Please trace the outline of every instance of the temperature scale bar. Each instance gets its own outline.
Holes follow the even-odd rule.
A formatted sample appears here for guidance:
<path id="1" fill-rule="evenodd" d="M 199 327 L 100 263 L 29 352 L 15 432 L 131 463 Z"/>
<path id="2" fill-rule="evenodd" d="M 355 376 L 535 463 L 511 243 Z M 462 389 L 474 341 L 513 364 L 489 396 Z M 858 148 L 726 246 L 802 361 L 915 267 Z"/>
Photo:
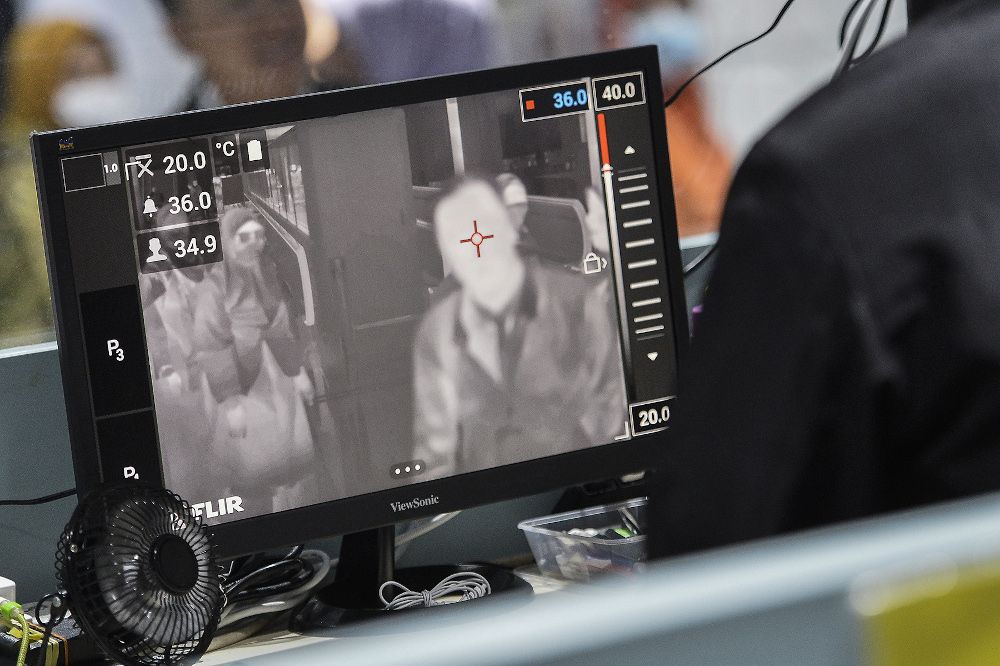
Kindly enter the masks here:
<path id="1" fill-rule="evenodd" d="M 666 277 L 666 258 L 661 221 L 661 210 L 648 107 L 640 103 L 626 102 L 595 114 L 601 171 L 615 270 L 618 315 L 625 359 L 628 367 L 628 393 L 630 408 L 630 429 L 634 435 L 664 428 L 670 412 L 664 401 L 676 394 L 676 354 L 672 334 L 673 326 L 670 285 Z M 639 75 L 623 75 L 594 81 L 593 97 L 598 108 L 609 100 L 598 103 L 603 86 L 619 85 L 624 96 L 626 89 L 631 100 L 644 99 Z M 652 405 L 639 414 L 639 406 Z M 648 413 L 655 407 L 657 414 Z"/>
<path id="2" fill-rule="evenodd" d="M 612 249 L 616 256 L 616 262 L 620 268 L 622 262 L 618 231 L 617 212 L 613 188 L 613 169 L 610 163 L 610 157 L 605 114 L 600 112 L 597 116 L 602 169 L 602 176 L 606 201 L 606 208 L 609 217 Z M 628 314 L 625 298 L 618 298 L 619 318 L 623 329 L 622 336 L 626 357 L 630 358 L 632 354 L 631 337 L 628 330 Z M 616 272 L 619 294 L 623 291 L 621 271 Z"/>
<path id="3" fill-rule="evenodd" d="M 631 234 L 621 244 L 619 238 L 618 211 L 651 215 L 652 202 L 650 198 L 649 173 L 645 167 L 631 168 L 617 178 L 618 184 L 617 195 L 623 197 L 620 202 L 616 201 L 615 172 L 611 162 L 605 113 L 597 113 L 605 197 L 616 248 L 619 254 L 619 265 L 624 267 L 626 291 L 619 305 L 622 321 L 633 324 L 624 331 L 627 337 L 630 329 L 633 338 L 660 337 L 664 335 L 667 322 L 663 308 L 670 304 L 661 296 L 646 297 L 646 291 L 659 292 L 664 286 L 660 277 L 650 277 L 661 273 L 655 269 L 660 265 L 661 257 L 647 253 L 657 244 L 656 229 L 652 217 L 630 219 L 621 225 L 622 230 L 635 230 L 639 234 Z M 628 257 L 622 257 L 623 250 L 627 251 Z M 628 310 L 633 310 L 631 319 Z"/>

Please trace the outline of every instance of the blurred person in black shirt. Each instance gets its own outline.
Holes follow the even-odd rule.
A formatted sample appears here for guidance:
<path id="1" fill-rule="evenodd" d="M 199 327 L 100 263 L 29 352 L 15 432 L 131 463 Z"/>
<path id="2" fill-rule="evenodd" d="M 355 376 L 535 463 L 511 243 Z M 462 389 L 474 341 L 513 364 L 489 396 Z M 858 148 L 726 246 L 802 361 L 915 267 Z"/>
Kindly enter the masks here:
<path id="1" fill-rule="evenodd" d="M 911 34 L 861 63 L 796 108 L 753 148 L 735 177 L 723 218 L 716 267 L 694 335 L 692 371 L 682 379 L 676 425 L 652 497 L 652 555 L 675 554 L 1000 489 L 1000 172 L 1000 4 L 992 0 L 909 0 Z"/>
<path id="2" fill-rule="evenodd" d="M 373 84 L 487 68 L 498 64 L 495 28 L 495 0 L 310 0 L 320 7 L 325 7 L 338 21 L 357 53 L 359 64 L 367 81 Z"/>
<path id="3" fill-rule="evenodd" d="M 203 64 L 203 78 L 186 106 L 191 109 L 266 100 L 315 91 L 317 87 L 310 77 L 305 57 L 306 34 L 306 19 L 300 0 L 161 0 L 169 13 L 172 30 L 179 43 Z"/>

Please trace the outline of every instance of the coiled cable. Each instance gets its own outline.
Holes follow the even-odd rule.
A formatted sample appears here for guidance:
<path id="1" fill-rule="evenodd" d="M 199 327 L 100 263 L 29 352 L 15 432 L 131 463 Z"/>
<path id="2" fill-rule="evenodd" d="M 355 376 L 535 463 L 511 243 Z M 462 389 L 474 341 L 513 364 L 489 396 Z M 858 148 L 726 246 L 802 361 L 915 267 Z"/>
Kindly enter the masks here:
<path id="1" fill-rule="evenodd" d="M 462 597 L 455 602 L 481 598 L 491 593 L 491 588 L 489 582 L 479 574 L 471 572 L 460 572 L 448 576 L 431 589 L 418 592 L 411 590 L 397 581 L 388 581 L 382 584 L 379 589 L 379 597 L 387 610 L 398 610 L 422 606 L 427 607 L 445 605 L 451 602 L 438 602 L 441 598 L 461 593 Z M 392 587 L 398 588 L 401 592 L 390 600 L 385 599 L 386 589 Z"/>

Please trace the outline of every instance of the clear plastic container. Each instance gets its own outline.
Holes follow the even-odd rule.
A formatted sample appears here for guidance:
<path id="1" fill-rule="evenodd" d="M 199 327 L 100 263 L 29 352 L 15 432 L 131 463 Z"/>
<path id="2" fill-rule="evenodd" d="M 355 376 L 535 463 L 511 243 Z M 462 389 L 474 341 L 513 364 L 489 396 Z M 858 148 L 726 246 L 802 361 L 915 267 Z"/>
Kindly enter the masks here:
<path id="1" fill-rule="evenodd" d="M 609 574 L 632 575 L 641 569 L 646 558 L 646 497 L 623 502 L 553 515 L 522 521 L 518 526 L 525 534 L 540 570 L 544 575 L 578 581 L 589 581 L 595 577 Z M 622 530 L 624 534 L 635 533 L 635 526 L 639 527 L 637 536 L 624 536 L 620 538 L 609 538 L 603 535 L 609 530 Z M 585 533 L 569 534 L 570 530 L 579 530 Z M 590 531 L 596 531 L 603 534 L 589 536 Z"/>

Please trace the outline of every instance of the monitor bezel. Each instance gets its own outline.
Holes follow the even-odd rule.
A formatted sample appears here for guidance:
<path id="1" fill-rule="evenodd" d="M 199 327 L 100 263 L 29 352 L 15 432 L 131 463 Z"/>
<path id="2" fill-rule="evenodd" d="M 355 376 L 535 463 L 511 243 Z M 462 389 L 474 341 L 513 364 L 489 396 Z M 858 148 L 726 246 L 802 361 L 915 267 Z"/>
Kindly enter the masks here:
<path id="1" fill-rule="evenodd" d="M 646 82 L 660 81 L 657 48 L 648 46 L 509 67 L 333 91 L 91 127 L 32 134 L 31 140 L 55 317 L 77 491 L 81 498 L 101 481 L 95 419 L 93 415 L 78 297 L 75 285 L 62 193 L 59 160 L 66 156 L 243 129 L 293 123 L 305 120 L 538 85 L 587 77 L 598 77 L 642 70 Z M 218 555 L 228 557 L 280 547 L 462 509 L 654 468 L 671 435 L 669 430 L 558 455 L 414 484 L 212 526 Z M 660 197 L 661 230 L 666 254 L 678 376 L 683 376 L 689 336 L 661 86 L 647 83 L 647 104 Z M 392 511 L 391 503 L 435 496 L 437 501 L 400 513 Z M 60 150 L 59 141 L 70 138 L 74 148 Z"/>

